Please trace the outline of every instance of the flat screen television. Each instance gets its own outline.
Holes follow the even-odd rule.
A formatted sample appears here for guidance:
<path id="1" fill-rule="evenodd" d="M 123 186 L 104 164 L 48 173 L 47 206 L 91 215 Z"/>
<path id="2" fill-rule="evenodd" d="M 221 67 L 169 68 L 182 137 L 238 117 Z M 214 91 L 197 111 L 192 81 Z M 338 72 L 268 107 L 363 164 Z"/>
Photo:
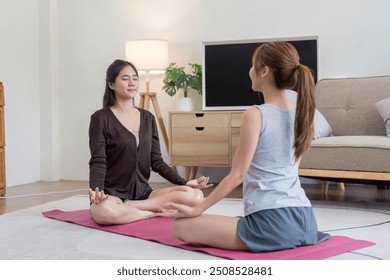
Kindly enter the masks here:
<path id="1" fill-rule="evenodd" d="M 253 92 L 249 75 L 249 70 L 252 64 L 252 56 L 255 49 L 261 44 L 272 41 L 287 41 L 295 46 L 300 56 L 300 63 L 306 65 L 312 70 L 315 81 L 317 81 L 318 73 L 318 37 L 302 37 L 298 38 L 262 39 L 256 40 L 213 42 L 203 42 L 203 76 L 202 85 L 203 89 L 202 102 L 202 110 L 246 110 L 250 105 L 262 104 L 264 101 L 261 93 Z"/>

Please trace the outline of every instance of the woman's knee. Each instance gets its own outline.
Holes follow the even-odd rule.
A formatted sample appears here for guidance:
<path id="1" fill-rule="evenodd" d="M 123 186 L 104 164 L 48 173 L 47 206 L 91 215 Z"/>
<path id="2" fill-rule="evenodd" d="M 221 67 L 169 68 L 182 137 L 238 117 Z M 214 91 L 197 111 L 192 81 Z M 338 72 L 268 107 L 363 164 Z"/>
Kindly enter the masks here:
<path id="1" fill-rule="evenodd" d="M 191 206 L 195 206 L 199 204 L 203 201 L 204 197 L 203 193 L 204 192 L 199 189 L 190 188 L 185 194 L 186 198 L 185 197 L 186 203 L 187 205 Z"/>
<path id="2" fill-rule="evenodd" d="M 96 205 L 91 205 L 90 211 L 92 219 L 97 223 L 102 225 L 107 224 L 110 220 L 110 218 L 107 212 L 107 211 Z"/>
<path id="3" fill-rule="evenodd" d="M 97 204 L 92 204 L 90 210 L 91 216 L 95 222 L 102 225 L 115 224 L 117 219 L 117 213 L 109 203 L 103 203 L 105 202 Z"/>
<path id="4" fill-rule="evenodd" d="M 196 205 L 202 202 L 204 198 L 204 194 L 202 190 L 198 189 L 193 189 L 195 193 L 194 194 Z"/>
<path id="5" fill-rule="evenodd" d="M 183 204 L 185 204 L 189 206 L 195 206 L 199 204 L 204 198 L 203 191 L 199 189 L 191 188 L 193 187 L 186 186 L 182 185 L 184 186 L 176 186 L 172 188 L 172 192 L 175 194 L 174 201 L 172 202 Z"/>

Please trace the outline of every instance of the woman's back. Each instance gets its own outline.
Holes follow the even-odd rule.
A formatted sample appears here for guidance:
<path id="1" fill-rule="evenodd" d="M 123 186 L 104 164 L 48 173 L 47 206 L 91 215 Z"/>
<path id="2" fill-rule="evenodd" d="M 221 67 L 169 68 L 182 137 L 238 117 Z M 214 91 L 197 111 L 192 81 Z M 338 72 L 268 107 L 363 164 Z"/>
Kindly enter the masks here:
<path id="1" fill-rule="evenodd" d="M 262 117 L 262 124 L 257 147 L 248 171 L 244 180 L 244 189 L 245 215 L 261 210 L 285 207 L 310 206 L 310 203 L 301 187 L 298 175 L 298 164 L 295 160 L 294 151 L 294 130 L 295 110 L 285 110 L 269 104 L 264 104 L 256 107 L 261 111 Z"/>

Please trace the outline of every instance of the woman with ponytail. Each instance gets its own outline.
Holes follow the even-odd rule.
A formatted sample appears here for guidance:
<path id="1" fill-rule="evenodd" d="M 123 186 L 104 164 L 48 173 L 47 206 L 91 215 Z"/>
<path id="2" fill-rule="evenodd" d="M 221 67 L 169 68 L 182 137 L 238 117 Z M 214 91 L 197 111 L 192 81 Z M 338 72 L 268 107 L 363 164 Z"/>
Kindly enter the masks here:
<path id="1" fill-rule="evenodd" d="M 294 248 L 299 246 L 315 244 L 328 239 L 329 235 L 318 231 L 317 224 L 310 202 L 301 186 L 298 174 L 299 159 L 309 149 L 313 133 L 313 122 L 315 109 L 314 84 L 310 69 L 300 63 L 298 53 L 292 45 L 286 42 L 270 42 L 262 45 L 255 50 L 252 61 L 252 66 L 249 73 L 254 91 L 263 93 L 265 104 L 249 107 L 243 115 L 239 143 L 233 161 L 231 171 L 202 203 L 194 207 L 173 203 L 168 204 L 167 209 L 178 211 L 175 214 L 174 233 L 178 239 L 194 244 L 233 250 L 249 250 L 255 252 L 273 251 Z M 243 182 L 244 217 L 232 217 L 200 214 L 226 196 Z M 296 105 L 289 102 L 285 91 L 289 89 L 297 89 L 298 95 Z"/>

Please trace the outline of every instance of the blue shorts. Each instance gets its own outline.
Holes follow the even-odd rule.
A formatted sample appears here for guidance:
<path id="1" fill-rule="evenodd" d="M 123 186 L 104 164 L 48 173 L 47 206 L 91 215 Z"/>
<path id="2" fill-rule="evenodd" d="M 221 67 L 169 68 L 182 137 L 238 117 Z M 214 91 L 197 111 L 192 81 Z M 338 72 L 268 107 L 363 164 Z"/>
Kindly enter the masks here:
<path id="1" fill-rule="evenodd" d="M 252 252 L 260 252 L 275 251 L 294 248 L 301 246 L 317 244 L 328 239 L 330 235 L 325 233 L 319 232 L 315 216 L 311 207 L 287 207 L 285 208 L 269 209 L 256 212 L 239 219 L 237 227 L 237 231 L 240 238 Z"/>

